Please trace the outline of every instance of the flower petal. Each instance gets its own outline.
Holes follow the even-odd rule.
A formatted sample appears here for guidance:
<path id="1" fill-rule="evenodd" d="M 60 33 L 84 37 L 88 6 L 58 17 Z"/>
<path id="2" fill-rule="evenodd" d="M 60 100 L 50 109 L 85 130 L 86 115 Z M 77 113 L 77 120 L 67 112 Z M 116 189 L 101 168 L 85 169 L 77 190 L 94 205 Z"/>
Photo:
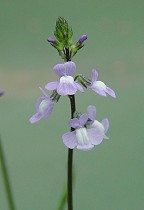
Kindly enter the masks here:
<path id="1" fill-rule="evenodd" d="M 101 122 L 104 128 L 106 134 L 107 130 L 108 132 L 109 126 L 109 120 L 106 118 L 101 121 Z"/>
<path id="2" fill-rule="evenodd" d="M 60 78 L 60 82 L 57 88 L 57 91 L 59 95 L 74 95 L 76 93 L 77 89 L 75 84 L 74 81 L 73 77 L 69 76 L 64 76 Z"/>
<path id="3" fill-rule="evenodd" d="M 107 93 L 114 98 L 116 98 L 115 92 L 110 88 L 108 87 L 106 87 L 106 93 Z"/>
<path id="4" fill-rule="evenodd" d="M 91 129 L 87 129 L 87 133 L 90 141 L 93 145 L 97 145 L 101 143 L 103 139 L 104 135 L 104 133 L 99 130 L 95 128 L 89 128 Z"/>
<path id="5" fill-rule="evenodd" d="M 43 113 L 40 114 L 42 114 L 42 118 L 48 118 L 51 113 L 53 110 L 54 106 L 54 102 L 52 101 L 48 101 L 48 102 L 44 108 Z"/>
<path id="6" fill-rule="evenodd" d="M 94 146 L 95 145 L 93 145 L 90 143 L 86 145 L 79 145 L 78 144 L 77 149 L 84 151 L 87 151 L 92 149 Z"/>
<path id="7" fill-rule="evenodd" d="M 65 71 L 64 64 L 58 64 L 54 66 L 53 69 L 56 74 L 60 77 L 64 76 L 65 75 Z"/>
<path id="8" fill-rule="evenodd" d="M 80 125 L 83 126 L 85 125 L 88 119 L 88 115 L 85 113 L 81 115 L 79 119 Z"/>
<path id="9" fill-rule="evenodd" d="M 79 120 L 76 118 L 74 118 L 69 121 L 69 126 L 73 128 L 79 128 L 81 126 Z"/>
<path id="10" fill-rule="evenodd" d="M 75 131 L 71 132 L 68 132 L 64 134 L 63 133 L 62 139 L 63 137 L 63 141 L 66 146 L 71 149 L 75 148 L 77 145 L 76 135 Z"/>
<path id="11" fill-rule="evenodd" d="M 53 69 L 58 76 L 61 77 L 67 75 L 68 76 L 72 76 L 76 70 L 76 66 L 74 62 L 70 61 L 68 62 L 67 62 L 63 64 L 59 64 L 55 65 Z"/>
<path id="12" fill-rule="evenodd" d="M 99 94 L 99 95 L 106 96 L 106 87 L 105 83 L 104 83 L 101 81 L 98 81 L 94 82 L 91 86 L 92 90 L 93 90 Z"/>
<path id="13" fill-rule="evenodd" d="M 77 88 L 80 92 L 84 92 L 84 91 L 83 87 L 76 82 L 75 83 L 75 84 Z"/>
<path id="14" fill-rule="evenodd" d="M 40 97 L 36 100 L 36 111 L 39 112 L 39 106 L 42 101 L 46 99 L 45 98 L 44 96 Z"/>
<path id="15" fill-rule="evenodd" d="M 97 87 L 91 87 L 92 90 L 102 96 L 106 96 L 106 94 L 104 90 Z"/>
<path id="16" fill-rule="evenodd" d="M 90 128 L 96 128 L 97 130 L 102 132 L 103 134 L 105 132 L 104 128 L 102 124 L 103 123 L 98 122 L 100 121 L 95 120 L 94 121 L 90 126 Z"/>
<path id="17" fill-rule="evenodd" d="M 89 120 L 90 118 L 93 122 L 95 120 L 96 116 L 96 107 L 91 105 L 89 105 L 87 109 Z"/>
<path id="18" fill-rule="evenodd" d="M 65 63 L 64 62 L 65 74 L 68 76 L 72 76 L 76 70 L 76 66 L 74 62 L 70 61 Z"/>
<path id="19" fill-rule="evenodd" d="M 46 84 L 45 87 L 47 90 L 56 90 L 59 84 L 59 82 L 57 81 L 53 82 L 51 82 Z"/>
<path id="20" fill-rule="evenodd" d="M 40 120 L 41 120 L 42 116 L 39 112 L 35 114 L 29 119 L 30 123 L 34 123 Z"/>
<path id="21" fill-rule="evenodd" d="M 91 81 L 92 83 L 96 81 L 98 77 L 98 73 L 96 69 L 93 69 L 91 73 Z"/>

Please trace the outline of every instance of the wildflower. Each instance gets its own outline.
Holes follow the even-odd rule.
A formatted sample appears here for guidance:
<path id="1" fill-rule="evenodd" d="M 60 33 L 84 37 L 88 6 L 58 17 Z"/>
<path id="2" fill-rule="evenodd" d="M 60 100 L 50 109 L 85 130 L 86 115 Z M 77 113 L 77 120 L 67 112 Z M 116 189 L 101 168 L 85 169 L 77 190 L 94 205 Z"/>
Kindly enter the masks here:
<path id="1" fill-rule="evenodd" d="M 51 82 L 47 84 L 46 84 L 45 88 L 48 90 L 56 90 L 59 95 L 74 95 L 76 92 L 78 90 L 82 92 L 83 92 L 83 88 L 76 82 L 78 81 L 74 81 L 74 78 L 72 76 L 76 70 L 76 66 L 75 63 L 70 61 L 63 64 L 59 64 L 55 65 L 53 69 L 58 76 L 60 77 L 60 81 Z"/>
<path id="2" fill-rule="evenodd" d="M 101 81 L 97 81 L 98 75 L 98 73 L 94 68 L 91 73 L 91 82 L 92 83 L 88 84 L 88 88 L 89 87 L 94 91 L 100 95 L 102 96 L 106 96 L 106 94 L 108 94 L 113 97 L 115 98 L 116 97 L 115 93 L 112 89 L 108 87 Z"/>
<path id="3" fill-rule="evenodd" d="M 34 123 L 42 119 L 43 117 L 43 119 L 48 118 L 51 113 L 53 110 L 54 105 L 54 101 L 53 98 L 52 98 L 48 95 L 47 94 L 40 86 L 41 93 L 42 91 L 43 96 L 37 99 L 36 104 L 36 113 L 28 120 L 32 123 Z"/>
<path id="4" fill-rule="evenodd" d="M 107 132 L 109 127 L 109 120 L 106 118 L 101 121 L 101 124 L 99 121 L 95 120 L 96 116 L 96 107 L 91 105 L 90 106 L 89 105 L 87 109 L 89 121 L 88 121 L 89 123 L 88 124 L 89 128 L 97 128 L 99 131 L 100 129 L 102 134 L 103 132 L 103 138 L 105 139 L 109 139 L 106 135 Z"/>
<path id="5" fill-rule="evenodd" d="M 88 114 L 84 113 L 86 114 L 82 114 L 79 119 L 75 118 L 70 120 L 69 123 L 70 127 L 74 128 L 75 130 L 71 132 L 66 132 L 68 133 L 63 134 L 62 138 L 64 143 L 68 148 L 73 149 L 76 147 L 76 148 L 84 151 L 90 150 L 95 146 L 93 145 L 97 145 L 101 143 L 103 139 L 103 132 L 101 132 L 101 129 L 97 128 L 86 128 L 86 124 L 88 120 Z"/>
<path id="6" fill-rule="evenodd" d="M 0 90 L 0 95 L 1 97 L 4 93 L 4 92 L 1 88 Z"/>

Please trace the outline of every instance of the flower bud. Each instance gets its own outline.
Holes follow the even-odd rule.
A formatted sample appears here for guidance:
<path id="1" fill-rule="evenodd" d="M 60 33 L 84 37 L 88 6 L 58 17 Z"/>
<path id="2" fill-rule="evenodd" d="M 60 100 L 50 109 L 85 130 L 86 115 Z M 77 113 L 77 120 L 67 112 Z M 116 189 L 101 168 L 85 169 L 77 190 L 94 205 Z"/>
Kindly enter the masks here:
<path id="1" fill-rule="evenodd" d="M 82 35 L 79 39 L 78 43 L 81 45 L 87 38 L 87 35 Z"/>
<path id="2" fill-rule="evenodd" d="M 49 42 L 54 44 L 55 42 L 56 44 L 56 40 L 53 38 L 50 37 L 46 40 Z"/>

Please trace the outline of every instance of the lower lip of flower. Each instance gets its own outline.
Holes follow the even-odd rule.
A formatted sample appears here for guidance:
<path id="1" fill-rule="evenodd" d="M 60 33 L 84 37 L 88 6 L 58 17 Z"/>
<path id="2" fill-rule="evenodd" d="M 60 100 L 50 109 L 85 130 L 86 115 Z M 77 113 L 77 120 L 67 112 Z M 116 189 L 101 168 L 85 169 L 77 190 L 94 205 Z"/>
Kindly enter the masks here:
<path id="1" fill-rule="evenodd" d="M 106 89 L 106 85 L 102 82 L 101 81 L 98 81 L 94 82 L 92 86 L 96 88 L 98 88 L 104 90 Z"/>
<path id="2" fill-rule="evenodd" d="M 79 145 L 87 145 L 89 143 L 89 139 L 87 133 L 86 128 L 80 128 L 76 130 L 76 137 Z"/>
<path id="3" fill-rule="evenodd" d="M 74 81 L 73 77 L 69 76 L 62 76 L 60 79 L 60 83 L 74 83 Z"/>
<path id="4" fill-rule="evenodd" d="M 39 107 L 39 111 L 42 115 L 43 114 L 45 110 L 48 106 L 49 102 L 48 100 L 44 100 L 40 103 Z"/>

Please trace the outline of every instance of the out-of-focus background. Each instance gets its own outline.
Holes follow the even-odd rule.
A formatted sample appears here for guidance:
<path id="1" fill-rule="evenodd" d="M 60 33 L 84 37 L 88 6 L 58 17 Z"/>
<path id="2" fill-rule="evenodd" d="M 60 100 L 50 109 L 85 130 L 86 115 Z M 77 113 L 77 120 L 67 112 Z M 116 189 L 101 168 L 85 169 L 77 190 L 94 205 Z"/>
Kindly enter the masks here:
<path id="1" fill-rule="evenodd" d="M 144 136 L 143 132 L 144 126 L 143 118 L 144 112 L 144 90 L 143 86 L 144 74 L 144 0 L 110 0 L 68 1 L 24 0 L 2 0 L 0 7 L 0 86 L 5 91 L 5 95 L 0 98 L 0 132 L 5 152 L 17 210 L 37 210 L 56 209 L 60 195 L 66 182 L 67 150 L 62 141 L 61 135 L 69 130 L 67 123 L 70 117 L 70 109 L 68 97 L 61 97 L 59 102 L 55 105 L 54 110 L 48 120 L 42 120 L 32 126 L 28 120 L 35 112 L 35 101 L 41 94 L 38 86 L 44 87 L 46 83 L 58 79 L 51 69 L 55 64 L 63 62 L 55 50 L 47 42 L 47 38 L 53 35 L 56 20 L 58 16 L 64 16 L 72 27 L 74 32 L 73 41 L 76 42 L 82 34 L 87 34 L 88 38 L 83 49 L 79 51 L 73 60 L 76 64 L 78 73 L 86 73 L 88 77 L 92 69 L 96 68 L 99 73 L 99 79 L 115 90 L 117 98 L 99 96 L 90 90 L 86 90 L 84 94 L 76 93 L 77 110 L 85 112 L 88 105 L 96 105 L 98 121 L 108 116 L 110 123 L 108 135 L 111 138 L 87 153 L 74 149 L 74 166 L 76 179 L 74 190 L 74 208 L 86 210 L 144 210 Z M 0 170 L 0 210 L 8 210 L 2 176 Z"/>

